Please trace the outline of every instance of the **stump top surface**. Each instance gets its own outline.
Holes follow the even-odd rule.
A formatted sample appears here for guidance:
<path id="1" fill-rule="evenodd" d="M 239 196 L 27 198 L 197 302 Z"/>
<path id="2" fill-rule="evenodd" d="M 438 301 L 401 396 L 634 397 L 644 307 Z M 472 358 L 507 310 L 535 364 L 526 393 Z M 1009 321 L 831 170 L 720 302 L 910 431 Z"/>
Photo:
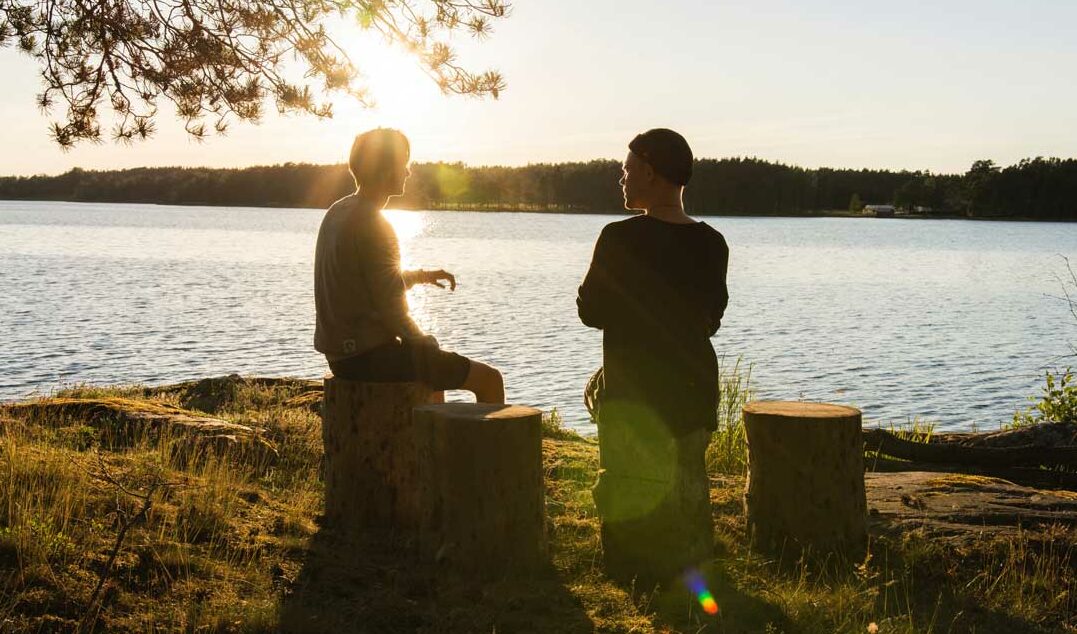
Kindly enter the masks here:
<path id="1" fill-rule="evenodd" d="M 537 416 L 541 417 L 542 411 L 535 408 L 508 404 L 503 405 L 480 403 L 445 403 L 425 405 L 413 408 L 417 411 L 428 412 L 440 417 L 456 419 L 500 421 L 507 421 Z"/>
<path id="2" fill-rule="evenodd" d="M 802 419 L 842 419 L 861 416 L 860 410 L 852 407 L 837 404 L 791 401 L 755 401 L 745 405 L 743 409 L 745 414 L 750 414 Z"/>

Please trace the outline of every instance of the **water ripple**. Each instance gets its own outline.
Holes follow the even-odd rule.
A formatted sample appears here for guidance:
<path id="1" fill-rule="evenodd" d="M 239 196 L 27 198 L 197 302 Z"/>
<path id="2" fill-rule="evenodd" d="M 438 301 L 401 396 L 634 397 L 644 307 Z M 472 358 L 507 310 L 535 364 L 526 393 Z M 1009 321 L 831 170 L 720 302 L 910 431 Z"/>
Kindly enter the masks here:
<path id="1" fill-rule="evenodd" d="M 807 398 L 857 404 L 871 420 L 899 423 L 918 416 L 937 421 L 941 429 L 987 428 L 1007 419 L 1040 389 L 1044 369 L 1059 361 L 1077 336 L 1071 316 L 1056 300 L 1061 254 L 1077 257 L 1077 233 L 1065 226 L 1029 223 L 889 222 L 855 219 L 711 219 L 731 243 L 730 307 L 713 345 L 730 362 L 740 355 L 754 364 L 753 381 L 761 398 Z M 313 350 L 312 252 L 320 211 L 0 202 L 0 331 L 8 335 L 0 352 L 0 398 L 15 398 L 72 383 L 161 383 L 229 373 L 321 377 L 328 368 Z M 410 266 L 443 267 L 458 274 L 457 292 L 418 288 L 408 298 L 420 324 L 435 333 L 445 347 L 493 363 L 504 370 L 510 400 L 560 410 L 570 425 L 591 434 L 581 396 L 584 381 L 601 362 L 601 335 L 577 322 L 573 298 L 607 216 L 390 212 L 422 225 L 402 246 Z"/>

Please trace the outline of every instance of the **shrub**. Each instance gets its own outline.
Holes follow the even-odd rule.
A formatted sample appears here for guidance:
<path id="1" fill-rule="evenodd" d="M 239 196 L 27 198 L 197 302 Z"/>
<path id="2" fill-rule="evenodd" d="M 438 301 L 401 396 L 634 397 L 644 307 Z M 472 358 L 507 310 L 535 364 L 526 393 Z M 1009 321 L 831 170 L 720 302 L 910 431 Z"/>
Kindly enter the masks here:
<path id="1" fill-rule="evenodd" d="M 1046 422 L 1068 423 L 1073 424 L 1077 423 L 1077 384 L 1071 371 L 1068 367 L 1064 372 L 1055 374 L 1050 371 L 1046 372 L 1045 385 L 1042 398 L 1030 408 L 1023 412 L 1016 412 L 1014 418 L 1014 426 L 1018 426 Z M 1030 399 L 1035 401 L 1035 396 Z"/>

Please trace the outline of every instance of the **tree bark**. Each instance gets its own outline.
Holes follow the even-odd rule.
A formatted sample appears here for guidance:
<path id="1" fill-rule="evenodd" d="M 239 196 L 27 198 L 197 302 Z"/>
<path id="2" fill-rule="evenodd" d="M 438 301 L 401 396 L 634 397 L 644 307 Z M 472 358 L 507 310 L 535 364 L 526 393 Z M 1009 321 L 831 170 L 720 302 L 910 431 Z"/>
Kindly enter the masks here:
<path id="1" fill-rule="evenodd" d="M 327 521 L 344 534 L 373 530 L 399 531 L 405 535 L 418 530 L 421 501 L 416 492 L 419 487 L 418 474 L 417 432 L 412 417 L 413 408 L 428 402 L 432 391 L 419 383 L 365 383 L 329 377 L 325 379 L 323 434 L 325 450 L 325 505 Z"/>
<path id="2" fill-rule="evenodd" d="M 837 553 L 858 557 L 866 547 L 867 523 L 860 410 L 850 407 L 818 403 L 761 401 L 747 404 L 743 412 L 748 444 L 749 474 L 745 502 L 749 532 L 755 547 L 767 552 L 794 555 L 805 550 L 814 555 Z"/>
<path id="3" fill-rule="evenodd" d="M 419 543 L 422 555 L 461 568 L 489 572 L 515 572 L 532 569 L 545 560 L 546 552 L 541 433 L 541 411 L 532 408 L 508 405 L 450 403 L 417 407 L 413 413 L 422 438 L 419 446 L 420 484 L 418 496 L 424 501 Z"/>

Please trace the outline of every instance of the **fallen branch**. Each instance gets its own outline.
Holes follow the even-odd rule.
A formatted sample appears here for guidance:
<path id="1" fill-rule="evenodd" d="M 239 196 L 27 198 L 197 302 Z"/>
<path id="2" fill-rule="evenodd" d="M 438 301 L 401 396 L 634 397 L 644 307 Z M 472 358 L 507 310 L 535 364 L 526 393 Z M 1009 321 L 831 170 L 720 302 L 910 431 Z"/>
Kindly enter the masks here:
<path id="1" fill-rule="evenodd" d="M 179 486 L 183 483 L 166 482 L 158 474 L 148 487 L 145 493 L 132 492 L 110 474 L 106 465 L 100 454 L 98 454 L 99 472 L 90 472 L 91 477 L 107 484 L 129 497 L 140 500 L 141 504 L 137 513 L 122 522 L 104 567 L 99 574 L 98 582 L 89 599 L 86 610 L 78 624 L 78 631 L 92 631 L 100 608 L 101 595 L 107 581 L 111 575 L 115 562 L 122 548 L 131 527 L 144 520 L 152 507 L 154 494 L 161 488 Z M 123 517 L 122 509 L 117 508 L 118 514 Z"/>
<path id="2" fill-rule="evenodd" d="M 885 455 L 915 461 L 991 467 L 1016 467 L 1057 466 L 1077 468 L 1077 446 L 1072 445 L 1049 447 L 1037 444 L 1002 447 L 969 446 L 965 444 L 933 442 L 926 443 L 906 440 L 895 434 L 882 429 L 864 430 L 865 450 L 878 452 Z"/>
<path id="3" fill-rule="evenodd" d="M 1077 491 L 1077 473 L 1036 467 L 960 465 L 902 460 L 875 455 L 866 461 L 867 471 L 876 473 L 895 472 L 913 472 L 917 471 L 969 475 L 980 475 L 1004 479 L 1013 483 L 1039 489 Z"/>
<path id="4" fill-rule="evenodd" d="M 1077 446 L 1077 423 L 1048 422 L 1023 426 L 991 432 L 965 432 L 933 433 L 925 441 L 934 444 L 957 444 L 973 447 L 1008 447 L 1031 446 L 1046 447 Z"/>

